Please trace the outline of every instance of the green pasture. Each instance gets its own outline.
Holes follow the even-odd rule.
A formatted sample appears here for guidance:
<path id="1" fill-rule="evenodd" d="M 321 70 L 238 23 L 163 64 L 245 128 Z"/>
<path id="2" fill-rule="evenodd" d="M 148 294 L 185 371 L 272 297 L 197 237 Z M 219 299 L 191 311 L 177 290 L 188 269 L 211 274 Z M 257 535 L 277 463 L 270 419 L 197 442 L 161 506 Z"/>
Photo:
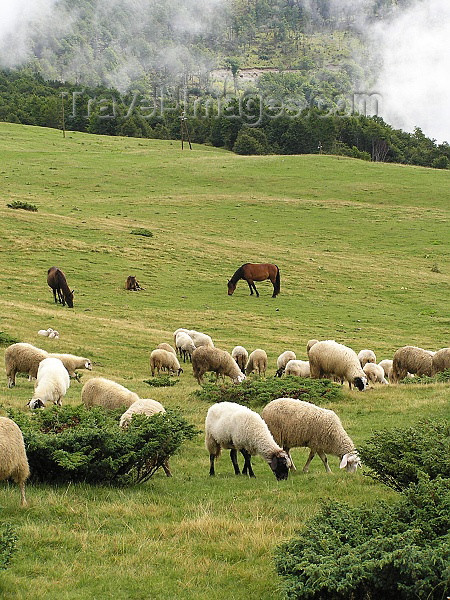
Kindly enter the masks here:
<path id="1" fill-rule="evenodd" d="M 93 374 L 83 371 L 82 382 L 99 375 L 114 379 L 144 397 L 152 397 L 181 412 L 202 430 L 208 404 L 190 396 L 198 388 L 188 364 L 175 387 L 148 387 L 150 351 L 161 341 L 172 343 L 172 331 L 182 326 L 210 333 L 217 346 L 230 351 L 237 344 L 267 350 L 270 376 L 275 372 L 276 357 L 288 348 L 305 360 L 307 339 L 335 339 L 356 349 L 372 348 L 380 359 L 391 358 L 396 348 L 410 343 L 434 350 L 450 345 L 450 279 L 449 256 L 450 172 L 367 162 L 326 155 L 244 157 L 202 145 L 181 151 L 180 142 L 96 136 L 69 132 L 64 140 L 60 131 L 0 123 L 0 334 L 50 350 L 87 356 L 94 362 Z M 64 599 L 276 599 L 280 597 L 272 556 L 275 546 L 292 536 L 327 498 L 355 504 L 394 501 L 397 495 L 364 475 L 339 473 L 337 457 L 329 458 L 333 474 L 328 476 L 316 457 L 307 476 L 298 471 L 286 482 L 277 482 L 259 456 L 254 459 L 256 480 L 234 477 L 227 452 L 218 462 L 214 479 L 208 478 L 209 462 L 201 434 L 171 459 L 172 480 L 159 473 L 148 483 L 131 488 L 28 485 L 29 509 L 19 509 L 19 493 L 13 484 L 0 483 L 0 519 L 16 525 L 19 548 L 9 569 L 0 576 L 0 597 L 6 600 Z M 449 384 L 379 387 L 362 394 L 345 389 L 343 399 L 332 406 L 357 445 L 382 428 L 414 424 L 419 418 L 448 415 Z M 250 297 L 247 284 L 240 281 L 232 298 L 227 295 L 226 281 L 243 262 L 275 262 L 281 269 L 281 294 L 273 300 L 270 282 L 256 283 L 261 298 Z M 75 292 L 73 310 L 55 304 L 45 279 L 48 267 L 61 266 Z M 32 395 L 32 384 L 20 376 L 14 389 L 7 389 L 3 359 L 0 363 L 0 404 L 23 407 Z M 127 293 L 123 287 L 128 274 L 135 275 L 145 291 Z M 73 381 L 64 402 L 79 403 L 81 384 Z M 7 204 L 17 200 L 37 205 L 38 212 L 9 209 Z M 36 331 L 50 327 L 60 331 L 59 341 L 38 336 Z M 298 467 L 306 460 L 307 451 L 299 448 L 292 453 Z M 152 238 L 130 233 L 140 228 L 152 232 Z"/>

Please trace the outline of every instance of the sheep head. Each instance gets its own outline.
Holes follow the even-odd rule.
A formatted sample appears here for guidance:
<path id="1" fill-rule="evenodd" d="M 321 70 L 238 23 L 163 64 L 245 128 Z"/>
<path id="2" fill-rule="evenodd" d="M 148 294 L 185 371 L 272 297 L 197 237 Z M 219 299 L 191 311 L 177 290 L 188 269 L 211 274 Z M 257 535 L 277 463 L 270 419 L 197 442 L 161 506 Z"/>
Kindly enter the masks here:
<path id="1" fill-rule="evenodd" d="M 367 386 L 367 378 L 365 377 L 361 377 L 357 376 L 359 377 L 355 377 L 353 383 L 356 388 L 360 391 L 362 391 L 366 390 Z"/>
<path id="2" fill-rule="evenodd" d="M 290 459 L 287 453 L 283 449 L 272 456 L 269 464 L 274 474 L 278 480 L 284 480 L 288 478 L 289 470 L 292 464 Z"/>
<path id="3" fill-rule="evenodd" d="M 34 398 L 30 400 L 26 406 L 33 410 L 33 409 L 44 408 L 45 406 L 45 402 L 39 398 Z"/>
<path id="4" fill-rule="evenodd" d="M 357 452 L 353 451 L 354 452 L 347 453 L 343 456 L 340 465 L 340 469 L 345 468 L 348 472 L 352 473 L 356 472 L 357 468 L 361 466 L 361 461 L 359 456 Z"/>

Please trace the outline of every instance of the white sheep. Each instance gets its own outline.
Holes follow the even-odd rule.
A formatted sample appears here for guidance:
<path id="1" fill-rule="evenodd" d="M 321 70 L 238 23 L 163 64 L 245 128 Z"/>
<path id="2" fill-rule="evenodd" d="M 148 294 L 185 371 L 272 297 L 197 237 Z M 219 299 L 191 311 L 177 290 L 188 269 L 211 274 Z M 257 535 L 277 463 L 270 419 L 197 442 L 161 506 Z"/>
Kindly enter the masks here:
<path id="1" fill-rule="evenodd" d="M 354 472 L 360 464 L 360 460 L 355 449 L 354 444 L 344 429 L 338 416 L 331 410 L 319 407 L 311 403 L 290 398 L 279 398 L 268 403 L 262 411 L 262 416 L 274 438 L 290 456 L 290 448 L 307 446 L 311 450 L 302 472 L 308 472 L 310 464 L 316 453 L 321 459 L 327 472 L 331 472 L 327 458 L 326 453 L 340 457 L 340 468 L 345 468 L 350 472 Z M 292 469 L 296 469 L 291 459 Z"/>
<path id="2" fill-rule="evenodd" d="M 242 346 L 235 346 L 231 353 L 232 358 L 234 359 L 243 373 L 245 373 L 245 367 L 248 360 L 248 353 L 246 349 Z"/>
<path id="3" fill-rule="evenodd" d="M 392 383 L 396 383 L 402 379 L 407 378 L 408 373 L 420 376 L 431 376 L 432 368 L 432 359 L 435 353 L 415 346 L 405 346 L 400 348 L 394 353 L 392 371 Z"/>
<path id="4" fill-rule="evenodd" d="M 30 378 L 36 378 L 40 362 L 49 356 L 46 351 L 27 343 L 15 343 L 6 348 L 5 353 L 5 367 L 9 388 L 15 386 L 15 379 L 16 373 L 27 373 Z"/>
<path id="5" fill-rule="evenodd" d="M 47 330 L 39 330 L 37 334 L 43 336 L 48 337 L 50 333 L 54 331 L 52 328 L 48 328 Z"/>
<path id="6" fill-rule="evenodd" d="M 124 429 L 128 428 L 134 414 L 143 414 L 149 417 L 159 413 L 166 413 L 165 409 L 162 404 L 155 400 L 151 399 L 139 399 L 130 406 L 122 415 L 120 419 L 119 426 Z M 161 466 L 168 477 L 172 477 L 169 465 L 168 458 Z"/>
<path id="7" fill-rule="evenodd" d="M 448 348 L 443 348 L 434 353 L 432 357 L 432 366 L 431 375 L 433 376 L 440 372 L 450 369 L 450 348 L 446 347 Z"/>
<path id="8" fill-rule="evenodd" d="M 49 357 L 57 358 L 61 360 L 68 372 L 70 377 L 73 378 L 78 379 L 78 374 L 76 373 L 76 369 L 83 369 L 92 370 L 92 365 L 91 361 L 87 358 L 65 353 L 66 354 L 54 353 L 50 353 Z"/>
<path id="9" fill-rule="evenodd" d="M 21 497 L 21 505 L 26 507 L 27 503 L 25 493 L 25 482 L 30 473 L 22 432 L 16 423 L 10 419 L 5 417 L 0 417 L 0 480 L 13 479 L 19 486 Z"/>
<path id="10" fill-rule="evenodd" d="M 52 357 L 48 357 L 41 361 L 38 368 L 36 384 L 32 398 L 27 405 L 32 409 L 46 406 L 47 402 L 52 402 L 56 405 L 61 406 L 62 400 L 70 386 L 70 378 L 67 370 L 60 359 Z"/>
<path id="11" fill-rule="evenodd" d="M 261 376 L 265 376 L 267 368 L 267 355 L 265 351 L 261 349 L 257 349 L 250 353 L 247 363 L 245 371 L 247 376 L 255 371 Z"/>
<path id="12" fill-rule="evenodd" d="M 188 329 L 184 328 L 177 328 L 173 333 L 173 340 L 176 348 L 176 340 L 177 334 L 182 332 L 187 334 L 188 333 Z"/>
<path id="13" fill-rule="evenodd" d="M 277 370 L 275 376 L 281 377 L 283 374 L 285 370 L 287 363 L 291 360 L 295 360 L 296 356 L 295 352 L 288 350 L 287 350 L 278 356 L 277 361 Z"/>
<path id="14" fill-rule="evenodd" d="M 389 359 L 385 359 L 379 362 L 378 365 L 382 367 L 384 371 L 385 377 L 389 379 L 390 381 L 392 374 L 393 360 Z"/>
<path id="15" fill-rule="evenodd" d="M 372 350 L 366 349 L 362 350 L 358 353 L 358 358 L 360 362 L 362 368 L 368 363 L 376 363 L 376 356 L 375 354 Z"/>
<path id="16" fill-rule="evenodd" d="M 208 335 L 198 331 L 194 330 L 188 330 L 187 332 L 193 341 L 196 348 L 201 346 L 205 346 L 214 347 L 213 339 Z"/>
<path id="17" fill-rule="evenodd" d="M 334 377 L 342 381 L 347 381 L 350 388 L 354 385 L 358 390 L 362 391 L 366 389 L 367 385 L 367 379 L 365 374 L 361 367 L 359 360 L 354 350 L 333 340 L 328 340 L 315 343 L 310 349 L 309 354 L 311 378 Z"/>
<path id="18" fill-rule="evenodd" d="M 309 361 L 297 360 L 290 360 L 286 365 L 284 372 L 286 376 L 291 375 L 302 377 L 310 377 L 310 368 Z"/>
<path id="19" fill-rule="evenodd" d="M 177 358 L 175 354 L 166 350 L 158 348 L 152 351 L 150 355 L 150 367 L 152 376 L 154 376 L 156 371 L 159 377 L 161 371 L 167 371 L 171 374 L 176 374 L 179 376 L 183 371 Z"/>
<path id="20" fill-rule="evenodd" d="M 165 343 L 160 343 L 157 347 L 157 349 L 163 349 L 176 355 L 176 352 L 174 348 L 169 344 L 164 342 Z"/>
<path id="21" fill-rule="evenodd" d="M 380 383 L 388 386 L 388 382 L 385 378 L 384 368 L 378 364 L 373 363 L 369 362 L 364 365 L 363 370 L 367 377 L 368 381 L 374 385 L 376 383 Z"/>
<path id="22" fill-rule="evenodd" d="M 175 346 L 176 344 L 176 349 L 180 356 L 180 358 L 183 357 L 183 362 L 186 362 L 186 359 L 192 360 L 192 355 L 196 347 L 192 339 L 187 332 L 183 331 L 179 331 L 176 335 Z"/>
<path id="23" fill-rule="evenodd" d="M 215 475 L 214 464 L 215 459 L 219 457 L 222 449 L 230 449 L 230 456 L 236 475 L 240 474 L 237 458 L 237 451 L 241 452 L 245 460 L 242 473 L 254 477 L 250 459 L 252 455 L 259 454 L 269 465 L 278 480 L 287 479 L 291 463 L 288 455 L 274 440 L 266 424 L 260 415 L 246 407 L 232 402 L 220 402 L 210 407 L 207 413 L 205 424 L 205 444 L 210 456 L 210 476 Z"/>
<path id="24" fill-rule="evenodd" d="M 99 377 L 92 378 L 84 384 L 81 393 L 81 399 L 83 404 L 88 408 L 95 406 L 101 406 L 108 409 L 116 409 L 124 406 L 128 407 L 139 399 L 138 395 L 119 384 L 111 380 Z"/>
<path id="25" fill-rule="evenodd" d="M 312 346 L 320 340 L 314 339 L 310 339 L 307 343 L 306 349 L 307 353 L 308 356 L 309 354 L 309 352 Z"/>
<path id="26" fill-rule="evenodd" d="M 235 361 L 228 352 L 214 347 L 205 346 L 201 346 L 194 351 L 192 358 L 193 373 L 199 384 L 203 382 L 203 376 L 206 372 L 211 371 L 216 373 L 216 382 L 219 376 L 227 376 L 231 378 L 234 383 L 241 383 L 245 378 L 245 374 L 243 374 Z"/>

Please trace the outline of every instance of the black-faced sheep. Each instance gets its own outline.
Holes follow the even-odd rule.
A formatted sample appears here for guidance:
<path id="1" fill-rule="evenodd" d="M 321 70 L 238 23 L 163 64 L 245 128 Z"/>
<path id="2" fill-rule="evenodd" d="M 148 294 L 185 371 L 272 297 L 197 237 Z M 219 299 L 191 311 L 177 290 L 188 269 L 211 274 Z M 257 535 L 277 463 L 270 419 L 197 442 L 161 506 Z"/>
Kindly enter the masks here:
<path id="1" fill-rule="evenodd" d="M 53 357 L 48 357 L 41 361 L 38 368 L 36 384 L 32 398 L 27 405 L 32 409 L 45 407 L 47 403 L 53 402 L 56 405 L 61 406 L 62 400 L 70 386 L 70 377 L 66 369 L 61 360 Z"/>
<path id="2" fill-rule="evenodd" d="M 432 360 L 434 353 L 416 346 L 405 346 L 400 348 L 394 353 L 392 371 L 392 383 L 397 383 L 406 377 L 408 373 L 414 374 L 420 376 L 431 376 L 432 368 Z"/>
<path id="3" fill-rule="evenodd" d="M 303 470 L 306 473 L 312 460 L 317 453 L 321 459 L 327 472 L 331 472 L 326 454 L 331 454 L 339 457 L 341 461 L 340 468 L 344 468 L 353 473 L 360 464 L 353 442 L 345 431 L 339 418 L 333 411 L 319 407 L 311 403 L 289 398 L 279 398 L 268 403 L 262 412 L 262 417 L 267 424 L 276 442 L 280 444 L 290 457 L 290 448 L 307 446 L 311 450 Z M 292 469 L 296 469 L 291 459 Z"/>
<path id="4" fill-rule="evenodd" d="M 368 363 L 376 363 L 376 356 L 375 354 L 372 350 L 366 349 L 362 350 L 358 353 L 358 358 L 360 362 L 362 368 Z"/>
<path id="5" fill-rule="evenodd" d="M 166 413 L 165 409 L 162 404 L 155 400 L 151 399 L 139 399 L 130 406 L 121 416 L 119 424 L 122 429 L 127 429 L 132 419 L 133 415 L 138 414 L 143 414 L 149 417 L 159 413 Z M 162 465 L 163 470 L 168 477 L 172 476 L 169 465 L 168 458 Z"/>
<path id="6" fill-rule="evenodd" d="M 296 354 L 292 351 L 288 350 L 279 355 L 277 359 L 277 369 L 275 375 L 276 376 L 281 377 L 283 374 L 285 370 L 286 366 L 289 361 L 297 359 L 296 358 Z"/>
<path id="7" fill-rule="evenodd" d="M 247 363 L 248 359 L 248 353 L 246 349 L 242 346 L 235 346 L 231 353 L 232 358 L 234 359 L 243 373 L 245 373 L 245 367 Z"/>
<path id="8" fill-rule="evenodd" d="M 21 505 L 26 507 L 27 503 L 25 493 L 25 482 L 30 473 L 22 432 L 16 423 L 10 419 L 5 417 L 0 417 L 0 480 L 11 479 L 19 485 L 21 497 Z"/>
<path id="9" fill-rule="evenodd" d="M 338 343 L 333 340 L 327 340 L 318 342 L 312 346 L 309 352 L 310 371 L 312 378 L 334 377 L 342 381 L 347 381 L 350 388 L 354 385 L 358 390 L 362 391 L 366 389 L 367 385 L 367 379 L 356 354 L 351 348 Z"/>
<path id="10" fill-rule="evenodd" d="M 431 372 L 432 376 L 439 372 L 446 371 L 444 370 L 450 369 L 450 348 L 442 348 L 435 353 L 432 358 L 432 368 Z"/>
<path id="11" fill-rule="evenodd" d="M 157 372 L 158 376 L 160 375 L 160 371 L 167 371 L 171 374 L 175 374 L 179 376 L 183 371 L 175 354 L 166 350 L 162 349 L 156 349 L 151 352 L 150 357 L 150 365 L 152 376 Z"/>
<path id="12" fill-rule="evenodd" d="M 245 460 L 242 473 L 254 477 L 250 457 L 259 454 L 267 462 L 278 480 L 287 479 L 290 465 L 290 460 L 287 453 L 275 442 L 266 424 L 258 414 L 246 407 L 235 403 L 221 402 L 210 407 L 207 414 L 205 424 L 205 444 L 210 456 L 210 476 L 215 475 L 214 464 L 215 459 L 219 457 L 222 449 L 230 449 L 230 456 L 236 475 L 240 474 L 237 458 L 237 451 L 241 452 Z"/>
<path id="13" fill-rule="evenodd" d="M 266 352 L 261 349 L 255 349 L 249 356 L 245 370 L 246 376 L 254 372 L 258 373 L 261 376 L 265 377 L 267 366 L 268 361 Z"/>
<path id="14" fill-rule="evenodd" d="M 201 346 L 194 351 L 192 358 L 193 373 L 199 384 L 202 383 L 204 374 L 211 371 L 216 373 L 216 382 L 219 376 L 227 376 L 231 378 L 234 383 L 240 383 L 245 379 L 245 375 L 241 371 L 238 365 L 228 352 L 217 348 L 213 348 L 206 346 Z"/>
<path id="15" fill-rule="evenodd" d="M 83 404 L 88 408 L 95 406 L 101 406 L 107 409 L 116 409 L 124 406 L 128 407 L 139 399 L 138 395 L 119 384 L 111 380 L 99 377 L 91 379 L 84 384 L 81 393 L 81 399 Z"/>
<path id="16" fill-rule="evenodd" d="M 367 377 L 368 381 L 374 385 L 377 383 L 388 385 L 388 381 L 385 378 L 384 368 L 379 365 L 374 363 L 369 362 L 364 365 L 363 370 Z"/>
<path id="17" fill-rule="evenodd" d="M 301 377 L 310 377 L 310 368 L 309 361 L 297 360 L 290 360 L 287 364 L 284 372 L 286 376 L 291 375 Z"/>
<path id="18" fill-rule="evenodd" d="M 8 381 L 8 388 L 14 387 L 16 373 L 26 373 L 31 377 L 36 378 L 40 362 L 49 356 L 46 351 L 27 343 L 15 343 L 6 348 L 5 353 L 5 368 Z"/>

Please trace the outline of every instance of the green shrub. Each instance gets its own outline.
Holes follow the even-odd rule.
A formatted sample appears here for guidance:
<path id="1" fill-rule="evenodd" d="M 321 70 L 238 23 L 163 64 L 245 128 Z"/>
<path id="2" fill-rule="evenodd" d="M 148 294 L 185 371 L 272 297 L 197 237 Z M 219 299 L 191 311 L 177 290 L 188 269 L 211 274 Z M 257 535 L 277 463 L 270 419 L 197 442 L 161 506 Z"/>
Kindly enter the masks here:
<path id="1" fill-rule="evenodd" d="M 14 409 L 9 409 L 9 415 L 19 426 L 23 432 L 31 474 L 31 481 L 51 483 L 62 482 L 114 483 L 119 485 L 134 484 L 148 480 L 156 471 L 181 445 L 184 440 L 190 439 L 197 433 L 196 429 L 174 411 L 154 415 L 150 418 L 143 415 L 135 415 L 126 431 L 117 425 L 123 409 L 111 411 L 98 407 L 87 410 L 83 405 L 75 406 L 58 407 L 27 413 Z"/>
<path id="2" fill-rule="evenodd" d="M 134 235 L 137 235 L 147 237 L 153 237 L 153 233 L 151 231 L 144 228 L 135 228 L 137 229 L 133 229 L 130 233 Z"/>
<path id="3" fill-rule="evenodd" d="M 450 381 L 450 369 L 446 370 L 438 373 L 432 377 L 428 376 L 423 376 L 407 377 L 400 381 L 401 384 L 421 384 L 442 383 L 446 383 Z"/>
<path id="4" fill-rule="evenodd" d="M 234 402 L 248 406 L 261 406 L 277 398 L 284 397 L 294 398 L 312 402 L 320 405 L 338 399 L 342 398 L 341 386 L 324 379 L 319 380 L 292 376 L 282 378 L 252 379 L 248 378 L 239 384 L 229 384 L 219 385 L 211 383 L 203 384 L 202 389 L 193 392 L 194 396 L 209 403 L 225 401 Z"/>
<path id="5" fill-rule="evenodd" d="M 264 131 L 256 128 L 244 127 L 239 132 L 233 147 L 233 152 L 243 155 L 260 155 L 267 154 L 269 150 L 268 142 Z"/>
<path id="6" fill-rule="evenodd" d="M 445 421 L 426 421 L 420 421 L 417 425 L 406 428 L 396 428 L 379 432 L 360 446 L 359 451 L 363 464 L 371 470 L 370 476 L 399 492 L 419 480 L 420 475 L 424 473 L 432 479 L 440 476 L 450 478 L 450 424 Z"/>
<path id="7" fill-rule="evenodd" d="M 39 210 L 38 209 L 35 205 L 25 202 L 17 200 L 7 204 L 8 209 L 9 208 L 16 209 L 21 209 L 33 212 L 37 212 Z"/>
<path id="8" fill-rule="evenodd" d="M 398 503 L 391 506 L 384 504 L 376 506 L 356 508 L 333 502 L 325 505 L 321 511 L 296 538 L 284 544 L 277 550 L 275 559 L 278 573 L 283 577 L 285 596 L 289 599 L 328 600 L 441 600 L 448 595 L 450 580 L 450 537 L 449 533 L 450 515 L 450 479 L 438 479 L 433 481 L 423 480 L 407 489 Z"/>
<path id="9" fill-rule="evenodd" d="M 1 346 L 5 347 L 15 343 L 19 342 L 19 340 L 11 336 L 7 333 L 2 331 L 0 331 L 0 346 Z"/>
<path id="10" fill-rule="evenodd" d="M 176 385 L 179 381 L 179 379 L 174 379 L 167 375 L 162 375 L 164 376 L 155 377 L 142 381 L 150 386 L 157 387 L 168 387 Z"/>
<path id="11" fill-rule="evenodd" d="M 16 535 L 11 525 L 7 523 L 0 524 L 0 570 L 6 569 L 8 566 L 12 555 L 16 549 Z"/>

